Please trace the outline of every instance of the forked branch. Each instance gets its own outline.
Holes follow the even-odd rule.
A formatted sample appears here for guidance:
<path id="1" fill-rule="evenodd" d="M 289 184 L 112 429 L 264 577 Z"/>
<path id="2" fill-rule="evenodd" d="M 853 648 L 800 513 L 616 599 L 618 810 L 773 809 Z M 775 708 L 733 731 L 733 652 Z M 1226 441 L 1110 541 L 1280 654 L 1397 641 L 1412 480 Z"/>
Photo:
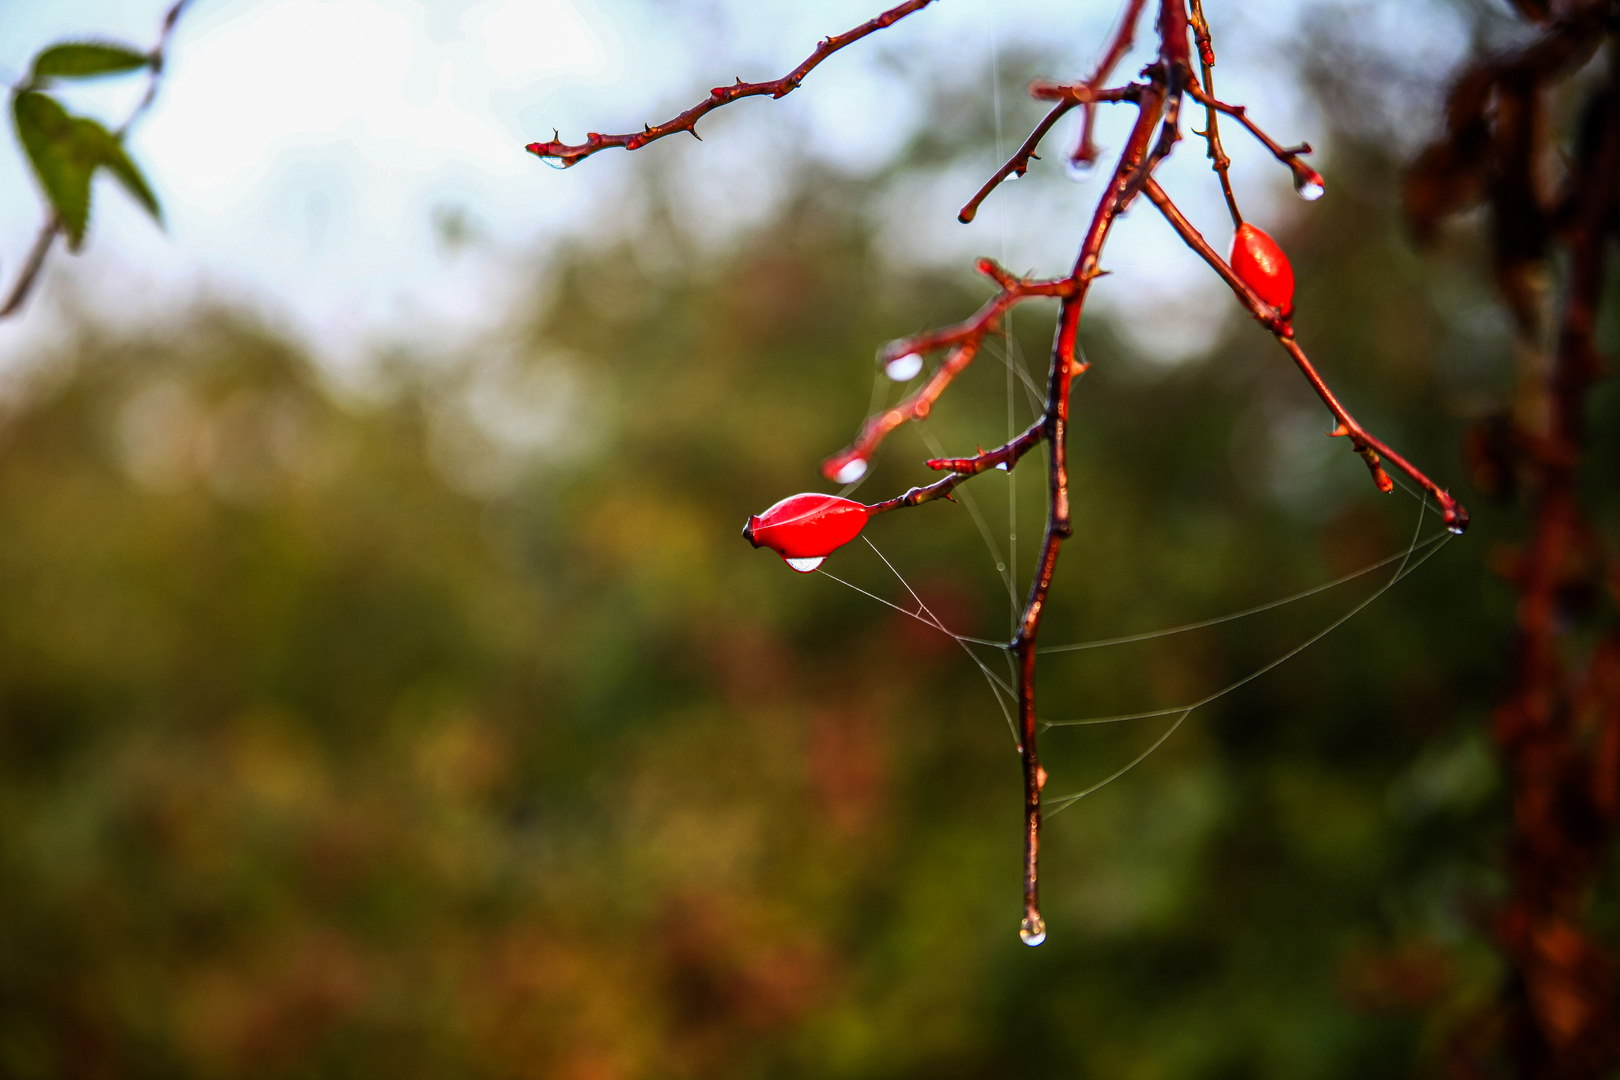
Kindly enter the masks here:
<path id="1" fill-rule="evenodd" d="M 1214 59 L 1212 38 L 1198 1 L 1158 0 L 1158 56 L 1135 83 L 1105 91 L 1101 86 L 1128 50 L 1146 0 L 1126 0 L 1121 23 L 1091 79 L 1075 84 L 1036 82 L 1031 94 L 1056 105 L 959 213 L 960 221 L 971 221 L 982 201 L 1010 175 L 1023 175 L 1056 121 L 1076 107 L 1086 110 L 1076 162 L 1093 161 L 1092 114 L 1100 102 L 1131 102 L 1138 108 L 1136 119 L 1093 215 L 1071 272 L 1060 279 L 1016 277 L 991 260 L 981 258 L 977 268 L 996 282 L 999 291 L 970 318 L 958 324 L 894 341 L 879 353 L 884 363 L 944 351 L 947 355 L 917 389 L 895 405 L 867 419 L 852 444 L 822 463 L 827 478 L 844 484 L 862 476 L 877 445 L 902 424 L 925 417 L 1014 306 L 1033 297 L 1057 299 L 1060 305 L 1043 409 L 1031 427 L 997 448 L 967 457 L 931 459 L 927 466 L 947 475 L 865 509 L 875 514 L 945 499 L 966 479 L 990 469 L 1012 470 L 1036 445 L 1047 443 L 1048 517 L 1034 575 L 1012 640 L 1006 644 L 1018 668 L 1018 746 L 1024 779 L 1024 914 L 1020 936 L 1033 946 L 1046 939 L 1038 895 L 1038 857 L 1045 772 L 1038 760 L 1034 686 L 1037 641 L 1062 542 L 1071 535 L 1066 436 L 1073 380 L 1087 367 L 1078 355 L 1077 336 L 1086 293 L 1101 271 L 1100 257 L 1114 223 L 1139 193 L 1145 192 L 1187 242 L 1224 278 L 1252 314 L 1279 339 L 1338 421 L 1338 430 L 1365 459 L 1381 489 L 1393 486 L 1380 461 L 1388 460 L 1434 495 L 1454 532 L 1463 531 L 1468 515 L 1451 496 L 1359 425 L 1341 405 L 1296 342 L 1287 313 L 1266 302 L 1202 239 L 1151 175 L 1179 141 L 1179 105 L 1184 92 L 1206 106 L 1205 137 L 1235 223 L 1242 222 L 1227 176 L 1228 160 L 1218 138 L 1217 113 L 1234 117 L 1295 173 L 1296 185 L 1322 182 L 1299 158 L 1309 146 L 1282 147 L 1248 119 L 1244 108 L 1218 101 L 1207 90 Z M 844 35 L 824 41 L 809 60 L 780 81 L 714 89 L 711 98 L 669 122 L 626 137 L 591 134 L 585 144 L 534 143 L 527 149 L 566 167 L 610 145 L 633 149 L 675 131 L 690 130 L 705 113 L 739 97 L 790 92 L 813 66 L 831 52 L 924 6 L 928 0 L 911 0 Z M 1197 41 L 1203 84 L 1193 70 L 1189 36 Z"/>
<path id="2" fill-rule="evenodd" d="M 969 319 L 956 325 L 902 339 L 885 347 L 879 357 L 888 362 L 910 354 L 921 356 L 946 348 L 952 351 L 916 391 L 892 407 L 867 419 L 855 441 L 822 464 L 823 475 L 836 482 L 847 482 L 863 475 L 875 449 L 890 433 L 906 422 L 928 417 L 934 403 L 955 378 L 972 363 L 985 338 L 999 330 L 1002 316 L 1013 306 L 1032 297 L 1062 298 L 1071 295 L 1080 285 L 1075 279 L 1032 280 L 1014 276 L 988 258 L 979 260 L 978 270 L 998 282 L 1002 290 Z"/>
<path id="3" fill-rule="evenodd" d="M 1076 106 L 1083 105 L 1093 109 L 1097 104 L 1136 100 L 1141 88 L 1135 85 L 1109 90 L 1099 90 L 1087 84 L 1060 84 L 1037 80 L 1030 88 L 1031 97 L 1041 100 L 1056 101 L 1057 105 L 1040 122 L 1021 146 L 959 211 L 958 221 L 965 224 L 973 221 L 982 202 L 1010 176 L 1024 176 L 1031 160 L 1039 160 L 1035 151 L 1055 123 Z"/>

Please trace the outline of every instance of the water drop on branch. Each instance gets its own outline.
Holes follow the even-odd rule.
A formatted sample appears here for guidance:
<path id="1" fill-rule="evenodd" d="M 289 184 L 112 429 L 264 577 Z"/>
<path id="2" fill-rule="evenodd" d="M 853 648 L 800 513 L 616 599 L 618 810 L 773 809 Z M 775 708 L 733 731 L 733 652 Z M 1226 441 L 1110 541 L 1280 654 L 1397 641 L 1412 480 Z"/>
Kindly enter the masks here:
<path id="1" fill-rule="evenodd" d="M 1321 198 L 1325 193 L 1325 182 L 1320 174 L 1307 166 L 1297 164 L 1294 171 L 1294 184 L 1296 192 L 1301 198 L 1307 201 L 1315 201 Z"/>
<path id="2" fill-rule="evenodd" d="M 886 362 L 884 371 L 888 378 L 896 382 L 907 382 L 919 373 L 923 365 L 923 359 L 921 355 L 915 352 L 909 352 Z"/>

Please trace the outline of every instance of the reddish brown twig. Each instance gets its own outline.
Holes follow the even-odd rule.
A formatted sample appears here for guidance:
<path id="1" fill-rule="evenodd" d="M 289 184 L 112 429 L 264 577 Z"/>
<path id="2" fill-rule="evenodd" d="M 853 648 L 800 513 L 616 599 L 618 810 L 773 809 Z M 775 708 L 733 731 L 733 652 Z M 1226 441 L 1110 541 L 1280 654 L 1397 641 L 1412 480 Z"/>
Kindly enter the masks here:
<path id="1" fill-rule="evenodd" d="M 1044 434 L 1044 428 L 1042 420 L 1038 420 L 1021 434 L 1002 446 L 990 451 L 981 450 L 974 456 L 967 458 L 947 458 L 929 459 L 926 463 L 927 467 L 936 471 L 948 471 L 968 476 L 993 468 L 1008 470 L 1015 466 L 1019 458 L 1028 450 L 1039 443 Z M 1088 365 L 1083 363 L 1073 375 L 1078 376 Z"/>
<path id="2" fill-rule="evenodd" d="M 1110 78 L 1114 68 L 1133 45 L 1135 30 L 1146 0 L 1127 0 L 1125 9 L 1110 45 L 1091 77 L 1083 85 L 1094 91 Z M 1093 140 L 1095 116 L 1095 103 L 1087 103 L 1082 115 L 1081 133 L 1071 160 L 1076 165 L 1092 165 L 1098 158 L 1098 149 Z"/>
<path id="3" fill-rule="evenodd" d="M 782 78 L 765 82 L 745 83 L 738 77 L 734 85 L 713 88 L 708 98 L 665 123 L 645 126 L 640 133 L 607 135 L 591 132 L 583 144 L 569 145 L 557 140 L 527 144 L 526 150 L 566 168 L 602 150 L 615 147 L 633 150 L 677 132 L 686 131 L 696 136 L 696 122 L 711 111 L 738 99 L 756 96 L 782 97 L 796 89 L 807 75 L 826 58 L 846 46 L 927 6 L 933 0 L 906 0 L 878 16 L 844 33 L 824 39 L 803 62 Z"/>
<path id="4" fill-rule="evenodd" d="M 1218 111 L 1206 102 L 1206 128 L 1201 134 L 1207 143 L 1207 155 L 1217 176 L 1234 225 L 1239 226 L 1244 222 L 1230 182 L 1229 171 L 1231 162 L 1220 140 L 1218 124 Z M 1212 36 L 1202 9 L 1202 0 L 1190 0 L 1190 18 L 1199 54 L 1203 86 L 1213 95 L 1213 67 L 1216 63 Z"/>
<path id="5" fill-rule="evenodd" d="M 921 386 L 904 400 L 867 419 L 856 439 L 843 450 L 825 460 L 821 469 L 827 478 L 841 483 L 862 473 L 876 448 L 894 430 L 906 422 L 928 417 L 934 403 L 959 373 L 971 364 L 986 337 L 996 332 L 1003 314 L 1018 303 L 1032 297 L 1066 297 L 1078 287 L 1074 279 L 1033 280 L 1016 277 L 988 258 L 978 262 L 980 272 L 996 280 L 1002 289 L 972 317 L 962 323 L 896 341 L 883 348 L 881 359 L 890 360 L 909 354 L 925 355 L 946 348 L 952 351 Z"/>
<path id="6" fill-rule="evenodd" d="M 958 221 L 965 224 L 972 221 L 984 199 L 1011 175 L 1023 176 L 1027 171 L 1030 160 L 1039 158 L 1035 151 L 1045 136 L 1060 118 L 1076 106 L 1084 104 L 1090 107 L 1103 103 L 1135 100 L 1139 87 L 1129 86 L 1112 90 L 1097 90 L 1085 85 L 1057 84 L 1038 80 L 1030 86 L 1030 93 L 1034 98 L 1059 102 L 1035 128 L 1025 142 L 959 211 Z"/>
<path id="7" fill-rule="evenodd" d="M 1234 117 L 1280 162 L 1288 166 L 1293 173 L 1296 190 L 1307 193 L 1313 184 L 1316 190 L 1309 193 L 1313 198 L 1320 195 L 1326 184 L 1319 173 L 1300 159 L 1301 155 L 1312 153 L 1310 143 L 1301 143 L 1292 147 L 1285 147 L 1278 143 L 1248 117 L 1246 107 L 1224 103 L 1218 100 L 1194 82 L 1187 86 L 1188 94 L 1206 106 L 1211 113 L 1220 112 Z M 1231 200 L 1230 190 L 1226 193 Z"/>
<path id="8" fill-rule="evenodd" d="M 1080 103 L 1078 99 L 1060 101 L 1037 125 L 1019 149 L 992 176 L 959 211 L 958 221 L 965 224 L 973 221 L 982 202 L 1011 175 L 1023 176 L 1027 171 L 1030 160 L 1039 158 L 1034 152 L 1055 123 Z"/>
<path id="9" fill-rule="evenodd" d="M 1099 87 L 1129 48 L 1145 0 L 1126 0 L 1123 20 L 1095 74 L 1083 84 L 1036 82 L 1030 89 L 1035 97 L 1057 103 L 1024 143 L 961 211 L 960 220 L 970 221 L 983 199 L 1010 175 L 1024 173 L 1042 139 L 1061 116 L 1077 106 L 1087 110 L 1076 161 L 1092 160 L 1091 113 L 1103 101 L 1128 101 L 1138 105 L 1137 117 L 1090 223 L 1070 274 L 1063 278 L 1043 280 L 1018 277 L 986 258 L 977 267 L 999 285 L 998 292 L 967 321 L 892 342 L 879 353 L 884 362 L 946 350 L 946 357 L 917 390 L 892 407 L 868 418 L 852 444 L 822 463 L 827 478 L 843 483 L 862 475 L 875 448 L 902 423 L 927 416 L 948 386 L 974 359 L 987 336 L 997 331 L 1007 310 L 1032 296 L 1057 299 L 1060 305 L 1043 408 L 1034 424 L 1001 446 L 969 457 L 931 459 L 928 466 L 947 475 L 868 508 L 877 514 L 950 497 L 957 486 L 986 469 L 1013 469 L 1031 449 L 1044 442 L 1049 446 L 1047 520 L 1034 575 L 1009 648 L 1017 660 L 1017 737 L 1024 782 L 1024 941 L 1037 945 L 1046 937 L 1037 894 L 1042 792 L 1047 777 L 1039 762 L 1034 687 L 1038 637 L 1062 542 L 1072 534 L 1066 441 L 1072 382 L 1087 366 L 1078 356 L 1077 332 L 1090 283 L 1102 275 L 1100 257 L 1113 225 L 1139 192 L 1144 190 L 1287 348 L 1383 486 L 1390 483 L 1379 462 L 1385 456 L 1433 493 L 1456 532 L 1467 522 L 1466 512 L 1446 493 L 1358 425 L 1336 400 L 1297 345 L 1286 316 L 1259 299 L 1185 221 L 1151 177 L 1179 139 L 1179 104 L 1184 90 L 1207 105 L 1212 155 L 1236 217 L 1214 120 L 1217 110 L 1235 115 L 1275 154 L 1298 169 L 1297 155 L 1309 148 L 1280 148 L 1246 119 L 1240 108 L 1219 103 L 1201 90 L 1193 71 L 1189 35 L 1197 36 L 1206 79 L 1214 52 L 1200 6 L 1194 1 L 1195 20 L 1190 19 L 1186 0 L 1159 0 L 1159 51 L 1140 82 L 1106 91 Z M 530 145 L 530 150 L 568 165 L 612 144 L 633 149 L 675 130 L 688 130 L 707 111 L 743 95 L 786 93 L 825 54 L 924 5 L 904 4 L 839 39 L 829 39 L 802 67 L 783 81 L 716 89 L 710 100 L 665 125 L 634 136 L 592 136 L 575 148 L 556 142 Z"/>
<path id="10" fill-rule="evenodd" d="M 1201 256 L 1218 273 L 1257 320 L 1275 335 L 1335 418 L 1338 426 L 1329 434 L 1349 438 L 1353 447 L 1365 460 L 1379 488 L 1387 493 L 1393 490 L 1393 483 L 1384 471 L 1380 459 L 1387 459 L 1434 497 L 1442 513 L 1444 523 L 1455 533 L 1464 532 L 1469 520 L 1466 509 L 1449 493 L 1360 425 L 1336 397 L 1297 342 L 1290 322 L 1256 295 L 1237 275 L 1174 204 L 1156 181 L 1148 180 L 1144 191 L 1187 244 Z"/>

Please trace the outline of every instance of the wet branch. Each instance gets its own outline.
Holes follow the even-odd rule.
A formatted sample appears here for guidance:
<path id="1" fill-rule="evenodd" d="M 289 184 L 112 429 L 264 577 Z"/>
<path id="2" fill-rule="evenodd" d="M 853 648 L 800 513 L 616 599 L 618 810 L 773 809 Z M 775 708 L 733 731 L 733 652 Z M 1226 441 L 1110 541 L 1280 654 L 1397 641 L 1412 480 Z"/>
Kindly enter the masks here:
<path id="1" fill-rule="evenodd" d="M 1309 185 L 1316 185 L 1319 192 L 1324 182 L 1320 174 L 1299 158 L 1313 151 L 1309 143 L 1301 143 L 1292 147 L 1285 147 L 1278 143 L 1248 117 L 1246 107 L 1221 102 L 1193 81 L 1187 88 L 1187 93 L 1206 107 L 1210 114 L 1211 131 L 1214 124 L 1213 115 L 1218 112 L 1234 117 L 1280 162 L 1288 166 L 1293 173 L 1296 190 L 1304 191 Z M 1220 169 L 1227 198 L 1235 205 L 1224 171 Z"/>
<path id="2" fill-rule="evenodd" d="M 1091 220 L 1070 274 L 1057 280 L 1017 277 L 990 259 L 980 259 L 977 269 L 995 281 L 999 291 L 965 322 L 893 341 L 879 352 L 880 363 L 942 351 L 947 354 L 920 387 L 895 405 L 867 418 L 854 442 L 822 463 L 824 476 L 841 483 L 862 475 L 879 443 L 902 424 L 928 416 L 935 402 L 974 358 L 1011 308 L 1032 297 L 1054 298 L 1060 302 L 1044 404 L 1034 424 L 1001 446 L 966 457 L 931 459 L 927 467 L 947 475 L 867 508 L 877 514 L 948 498 L 963 481 L 988 469 L 1012 470 L 1036 445 L 1047 444 L 1048 515 L 1036 567 L 1009 649 L 1017 661 L 1018 750 L 1024 779 L 1023 940 L 1036 946 L 1046 939 L 1038 895 L 1038 864 L 1045 772 L 1039 763 L 1034 687 L 1038 637 L 1063 541 L 1071 535 L 1067 437 L 1072 383 L 1087 366 L 1078 356 L 1077 333 L 1090 284 L 1103 274 L 1099 260 L 1114 223 L 1139 193 L 1145 192 L 1187 241 L 1223 277 L 1254 316 L 1277 336 L 1339 422 L 1339 431 L 1366 460 L 1381 488 L 1393 486 L 1380 461 L 1386 458 L 1436 497 L 1452 530 L 1461 532 L 1468 515 L 1454 499 L 1359 425 L 1340 404 L 1295 341 L 1287 317 L 1260 299 L 1181 215 L 1151 176 L 1180 140 L 1179 107 L 1184 92 L 1206 106 L 1209 149 L 1235 221 L 1242 221 L 1226 173 L 1229 161 L 1218 139 L 1217 113 L 1233 116 L 1301 178 L 1320 184 L 1320 177 L 1297 159 L 1309 147 L 1283 148 L 1247 119 L 1243 107 L 1224 104 L 1205 91 L 1194 72 L 1189 37 L 1196 38 L 1205 86 L 1214 62 L 1213 44 L 1199 2 L 1159 0 L 1157 57 L 1138 82 L 1108 90 L 1100 88 L 1130 46 L 1146 0 L 1126 0 L 1122 21 L 1094 75 L 1082 84 L 1035 82 L 1031 95 L 1056 104 L 1020 147 L 959 213 L 960 221 L 971 221 L 983 199 L 1010 175 L 1023 175 L 1045 135 L 1069 110 L 1086 110 L 1076 162 L 1093 161 L 1092 115 L 1100 102 L 1131 102 L 1138 107 L 1137 117 Z M 912 0 L 841 37 L 825 40 L 807 62 L 781 81 L 715 89 L 710 99 L 666 124 L 627 136 L 590 135 L 585 144 L 535 143 L 527 149 L 567 166 L 611 145 L 633 149 L 677 130 L 690 130 L 701 115 L 740 96 L 787 94 L 823 56 L 924 6 L 927 0 Z"/>
<path id="3" fill-rule="evenodd" d="M 1385 459 L 1402 471 L 1434 497 L 1448 528 L 1457 533 L 1466 529 L 1469 519 L 1466 509 L 1448 492 L 1359 424 L 1337 398 L 1296 341 L 1291 323 L 1246 285 L 1174 204 L 1156 181 L 1148 180 L 1144 191 L 1188 245 L 1202 257 L 1222 278 L 1256 319 L 1275 335 L 1335 418 L 1338 426 L 1329 435 L 1348 438 L 1356 452 L 1364 458 L 1377 486 L 1386 493 L 1393 490 L 1393 482 L 1385 473 L 1380 459 Z"/>
<path id="4" fill-rule="evenodd" d="M 616 135 L 588 133 L 586 142 L 575 146 L 557 140 L 527 144 L 526 150 L 566 168 L 602 150 L 614 147 L 634 150 L 679 131 L 688 131 L 696 138 L 696 122 L 715 109 L 742 98 L 757 96 L 780 98 L 797 88 L 806 76 L 826 58 L 846 46 L 927 6 L 933 0 L 907 0 L 845 33 L 823 39 L 807 59 L 782 78 L 765 82 L 747 83 L 738 78 L 734 85 L 713 88 L 708 98 L 665 123 L 645 126 L 642 132 Z"/>
<path id="5" fill-rule="evenodd" d="M 910 354 L 922 355 L 947 348 L 952 351 L 916 391 L 890 408 L 868 418 L 853 443 L 822 463 L 822 474 L 835 481 L 852 466 L 863 467 L 886 436 L 906 422 L 928 417 L 933 404 L 956 377 L 973 362 L 985 338 L 999 331 L 1002 316 L 1016 304 L 1034 297 L 1064 298 L 1079 288 L 1074 278 L 1035 280 L 1014 276 L 987 257 L 979 261 L 977 269 L 997 282 L 1001 291 L 967 321 L 893 342 L 881 350 L 880 360 L 889 361 Z"/>
<path id="6" fill-rule="evenodd" d="M 1244 224 L 1229 177 L 1230 159 L 1221 143 L 1218 125 L 1218 109 L 1206 102 L 1206 126 L 1201 135 L 1207 142 L 1207 155 L 1218 178 L 1234 227 Z M 1190 19 L 1200 60 L 1203 85 L 1211 96 L 1214 92 L 1212 68 L 1216 63 L 1212 36 L 1202 9 L 1202 0 L 1190 0 Z"/>
<path id="7" fill-rule="evenodd" d="M 1037 81 L 1030 86 L 1030 93 L 1034 98 L 1059 102 L 1035 128 L 1025 142 L 959 211 L 958 221 L 965 224 L 973 221 L 983 200 L 1011 175 L 1024 176 L 1031 160 L 1039 160 L 1035 150 L 1057 121 L 1078 105 L 1093 107 L 1097 104 L 1135 100 L 1141 89 L 1133 85 L 1112 90 L 1097 90 L 1087 85 L 1071 85 Z"/>

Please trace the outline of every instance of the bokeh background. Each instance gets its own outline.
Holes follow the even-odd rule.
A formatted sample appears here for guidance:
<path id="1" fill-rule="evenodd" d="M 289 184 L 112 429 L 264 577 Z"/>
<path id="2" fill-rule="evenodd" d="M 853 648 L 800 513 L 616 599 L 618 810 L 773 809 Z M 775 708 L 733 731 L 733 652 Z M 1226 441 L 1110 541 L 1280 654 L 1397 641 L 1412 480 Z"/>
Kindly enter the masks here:
<path id="1" fill-rule="evenodd" d="M 987 293 L 966 271 L 976 253 L 1046 274 L 1068 265 L 1101 180 L 1067 172 L 1059 147 L 964 228 L 953 213 L 1040 114 L 1027 79 L 1083 71 L 1101 48 L 1114 5 L 949 0 L 829 61 L 790 99 L 733 105 L 688 139 L 548 171 L 521 144 L 666 118 L 732 77 L 771 78 L 870 11 L 858 4 L 197 0 L 175 38 L 161 101 L 131 141 L 166 207 L 166 233 L 100 188 L 86 253 L 55 258 L 40 296 L 0 333 L 0 1069 L 5 1077 L 1372 1077 L 1434 1072 L 1447 1037 L 1497 991 L 1500 974 L 1483 922 L 1500 890 L 1506 811 L 1486 718 L 1502 692 L 1513 597 L 1492 570 L 1523 527 L 1511 490 L 1469 472 L 1463 434 L 1505 406 L 1517 380 L 1507 320 L 1493 302 L 1475 221 L 1419 253 L 1398 224 L 1399 169 L 1436 126 L 1444 81 L 1469 50 L 1512 33 L 1503 6 L 1481 1 L 1210 3 L 1222 96 L 1247 102 L 1280 140 L 1315 144 L 1329 197 L 1305 205 L 1255 144 L 1231 132 L 1240 198 L 1294 257 L 1300 338 L 1360 418 L 1470 503 L 1476 525 L 1347 624 L 1287 664 L 1202 708 L 1142 766 L 1051 819 L 1042 856 L 1048 944 L 1019 944 L 1020 778 L 1006 723 L 979 669 L 949 638 L 822 575 L 799 576 L 737 536 L 744 518 L 790 492 L 823 489 L 815 469 L 891 386 L 871 358 L 889 338 L 964 317 Z M 1144 205 L 1118 230 L 1081 337 L 1095 367 L 1078 387 L 1071 454 L 1077 530 L 1061 564 L 1046 636 L 1054 644 L 1129 634 L 1241 610 L 1369 566 L 1439 527 L 1408 495 L 1379 496 L 1286 359 Z M 940 503 L 876 520 L 867 533 L 907 583 L 858 543 L 826 569 L 901 606 L 909 585 L 958 633 L 997 638 L 1011 617 L 1003 574 L 1026 575 L 1043 518 L 1040 470 L 974 479 L 972 506 Z M 1187 634 L 1045 658 L 1039 692 L 1050 721 L 1165 708 L 1194 701 L 1286 653 L 1388 582 L 1392 566 L 1284 608 Z M 1030 403 L 1005 357 L 1043 373 L 1052 312 L 1030 305 L 928 421 L 895 436 L 860 493 L 876 500 L 918 481 L 933 444 L 961 454 L 1028 421 Z M 7 72 L 64 36 L 152 37 L 162 5 L 81 0 L 0 9 Z M 1128 763 L 1164 729 L 1161 719 L 1048 731 L 1049 794 L 1079 790 Z M 1598 391 L 1589 494 L 1612 542 L 1619 452 L 1613 387 Z M 1219 245 L 1223 208 L 1197 143 L 1186 143 L 1165 181 Z M 38 220 L 25 167 L 14 154 L 0 172 L 4 268 L 13 268 Z M 130 89 L 89 88 L 80 106 L 116 116 Z"/>

